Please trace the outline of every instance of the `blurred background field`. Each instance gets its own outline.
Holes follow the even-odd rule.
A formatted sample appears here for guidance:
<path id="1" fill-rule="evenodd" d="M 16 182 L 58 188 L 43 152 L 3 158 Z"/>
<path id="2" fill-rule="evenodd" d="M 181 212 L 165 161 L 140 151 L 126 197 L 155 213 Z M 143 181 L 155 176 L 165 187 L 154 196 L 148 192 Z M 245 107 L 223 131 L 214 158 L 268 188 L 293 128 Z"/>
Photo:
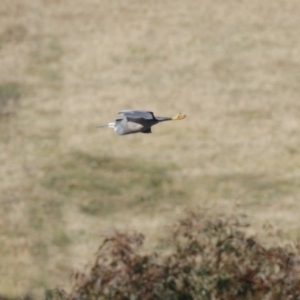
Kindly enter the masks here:
<path id="1" fill-rule="evenodd" d="M 253 1 L 201 1 L 189 0 L 185 1 L 35 0 L 3 0 L 0 7 L 0 231 L 0 293 L 13 296 L 56 286 L 67 287 L 69 274 L 75 269 L 84 267 L 98 246 L 101 232 L 109 227 L 134 228 L 146 234 L 149 247 L 164 234 L 164 228 L 183 213 L 186 208 L 198 207 L 217 213 L 247 213 L 258 230 L 266 222 L 276 224 L 287 239 L 300 237 L 300 117 L 300 4 L 297 0 Z M 109 129 L 98 130 L 96 126 L 113 120 L 120 109 L 138 109 L 153 110 L 157 115 L 172 116 L 180 112 L 187 114 L 187 119 L 179 122 L 168 122 L 153 128 L 153 135 L 140 134 L 118 137 Z"/>

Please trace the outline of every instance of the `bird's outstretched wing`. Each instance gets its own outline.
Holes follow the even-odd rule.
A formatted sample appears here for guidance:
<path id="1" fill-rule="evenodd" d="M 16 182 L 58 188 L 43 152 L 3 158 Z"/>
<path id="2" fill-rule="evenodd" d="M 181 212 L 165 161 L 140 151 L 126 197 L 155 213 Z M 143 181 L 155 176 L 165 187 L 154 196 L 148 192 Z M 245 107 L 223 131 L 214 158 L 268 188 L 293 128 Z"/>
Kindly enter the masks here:
<path id="1" fill-rule="evenodd" d="M 153 112 L 149 111 L 135 110 L 123 110 L 118 112 L 118 114 L 120 114 L 131 119 L 140 119 L 153 120 L 157 119 L 154 116 Z"/>

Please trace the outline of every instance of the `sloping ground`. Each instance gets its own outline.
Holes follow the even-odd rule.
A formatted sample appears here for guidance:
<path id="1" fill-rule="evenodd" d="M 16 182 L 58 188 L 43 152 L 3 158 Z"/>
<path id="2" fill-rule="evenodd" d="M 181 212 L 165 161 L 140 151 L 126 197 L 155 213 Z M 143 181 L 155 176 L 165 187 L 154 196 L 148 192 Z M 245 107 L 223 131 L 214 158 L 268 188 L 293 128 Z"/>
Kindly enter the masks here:
<path id="1" fill-rule="evenodd" d="M 182 214 L 182 209 L 196 205 L 212 211 L 249 213 L 258 229 L 265 222 L 276 223 L 287 237 L 299 237 L 299 173 L 299 149 L 300 144 L 299 123 L 300 4 L 296 0 L 254 1 L 243 3 L 236 1 L 149 1 L 78 1 L 4 0 L 0 8 L 0 204 L 1 208 L 0 217 L 0 294 L 18 295 L 30 290 L 39 291 L 46 287 L 55 287 L 75 268 L 81 268 L 97 245 L 100 232 L 108 226 L 131 228 L 147 233 L 149 247 L 164 233 L 160 228 Z M 182 112 L 189 116 L 184 121 L 164 123 L 154 128 L 152 135 L 137 135 L 118 137 L 110 130 L 97 130 L 96 126 L 114 119 L 118 110 L 127 108 L 149 109 L 166 116 Z"/>

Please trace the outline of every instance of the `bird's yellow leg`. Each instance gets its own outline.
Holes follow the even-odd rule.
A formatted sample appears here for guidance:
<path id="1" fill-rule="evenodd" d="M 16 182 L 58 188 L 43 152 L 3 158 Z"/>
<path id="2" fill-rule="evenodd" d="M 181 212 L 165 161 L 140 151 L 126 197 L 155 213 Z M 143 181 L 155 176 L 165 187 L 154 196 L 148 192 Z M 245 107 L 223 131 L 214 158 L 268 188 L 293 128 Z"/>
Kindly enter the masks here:
<path id="1" fill-rule="evenodd" d="M 178 114 L 171 119 L 174 120 L 181 120 L 187 117 L 185 116 L 187 115 L 185 115 L 181 113 Z"/>

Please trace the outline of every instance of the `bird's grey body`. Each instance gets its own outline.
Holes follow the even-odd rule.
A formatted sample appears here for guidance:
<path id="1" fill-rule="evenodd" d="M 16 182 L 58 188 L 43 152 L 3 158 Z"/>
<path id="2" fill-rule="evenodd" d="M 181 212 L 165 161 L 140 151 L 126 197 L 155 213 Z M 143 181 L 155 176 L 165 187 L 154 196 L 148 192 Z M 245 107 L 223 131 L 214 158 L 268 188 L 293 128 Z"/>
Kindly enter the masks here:
<path id="1" fill-rule="evenodd" d="M 155 117 L 153 113 L 149 111 L 135 110 L 123 110 L 117 113 L 123 115 L 123 118 L 117 119 L 113 122 L 98 127 L 108 127 L 113 128 L 117 135 L 124 135 L 136 133 L 140 132 L 143 133 L 151 133 L 151 128 L 152 126 L 164 121 L 175 120 L 180 120 L 186 117 L 185 115 L 179 114 L 173 118 L 169 117 Z"/>

